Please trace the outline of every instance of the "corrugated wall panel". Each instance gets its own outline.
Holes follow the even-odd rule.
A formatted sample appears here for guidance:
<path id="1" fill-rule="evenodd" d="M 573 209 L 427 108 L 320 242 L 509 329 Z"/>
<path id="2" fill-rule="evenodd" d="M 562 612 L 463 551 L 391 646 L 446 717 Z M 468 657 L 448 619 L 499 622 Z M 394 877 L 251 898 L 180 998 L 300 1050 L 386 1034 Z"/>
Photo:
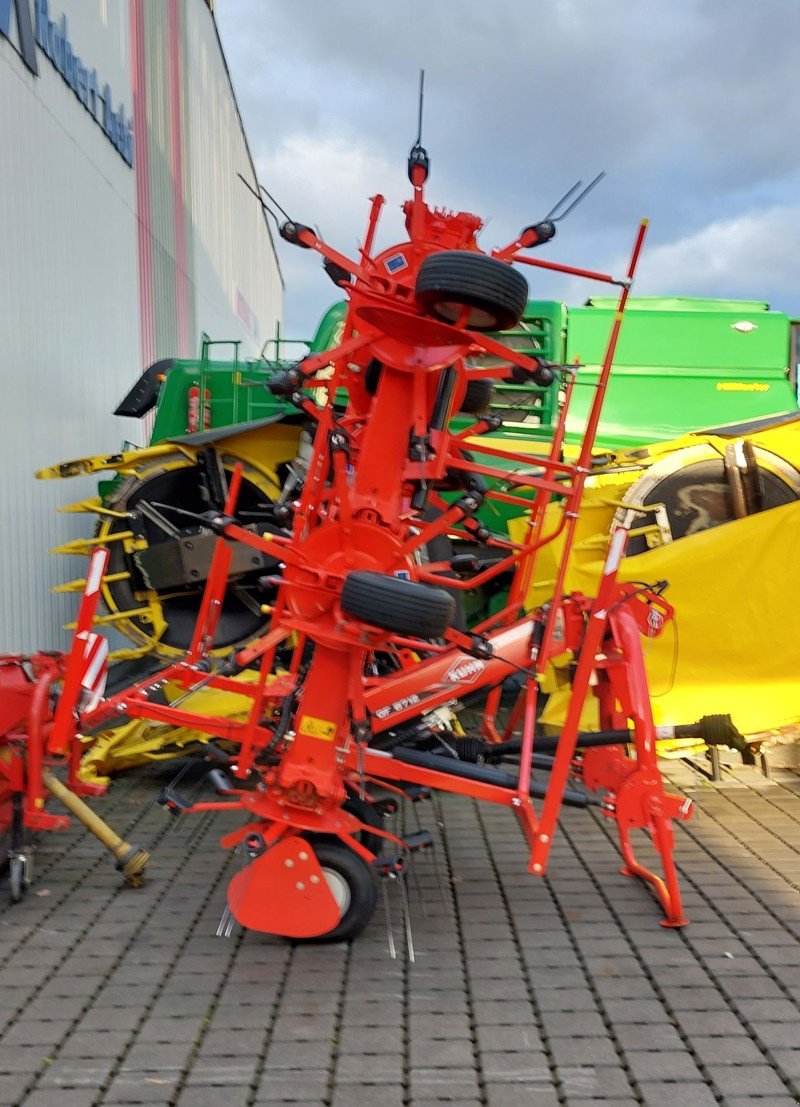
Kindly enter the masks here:
<path id="1" fill-rule="evenodd" d="M 50 585 L 82 575 L 86 561 L 48 558 L 48 547 L 91 534 L 93 517 L 57 514 L 57 506 L 96 494 L 95 480 L 35 482 L 33 471 L 70 457 L 115 451 L 126 438 L 137 442 L 145 429 L 136 421 L 115 419 L 110 413 L 144 366 L 143 340 L 164 356 L 178 352 L 177 293 L 183 280 L 185 327 L 190 351 L 196 350 L 202 329 L 217 337 L 241 337 L 246 352 L 256 353 L 282 313 L 282 285 L 272 243 L 257 204 L 248 205 L 236 172 L 253 173 L 211 14 L 201 0 L 128 0 L 51 0 L 51 19 L 67 13 L 71 44 L 131 114 L 133 106 L 131 68 L 137 22 L 144 30 L 141 74 L 148 101 L 147 179 L 138 180 L 45 57 L 39 53 L 39 78 L 28 72 L 12 44 L 0 37 L 0 98 L 3 132 L 0 174 L 3 226 L 0 242 L 0 415 L 3 433 L 0 456 L 0 652 L 65 646 L 61 625 L 75 615 L 76 597 L 50 595 Z M 236 314 L 242 301 L 260 321 L 259 334 Z M 168 98 L 177 90 L 183 94 L 179 112 Z M 176 235 L 176 210 L 184 233 Z M 178 58 L 169 46 L 180 42 Z M 175 260 L 183 249 L 183 267 Z"/>
<path id="2" fill-rule="evenodd" d="M 242 339 L 244 352 L 257 353 L 266 339 L 274 335 L 276 321 L 282 318 L 283 288 L 274 248 L 262 210 L 237 177 L 239 172 L 253 182 L 253 170 L 212 17 L 205 4 L 187 6 L 186 41 L 190 112 L 184 124 L 188 129 L 188 148 L 185 163 L 191 170 L 191 250 L 193 257 L 196 326 L 216 337 Z M 251 311 L 255 325 L 244 320 Z"/>
<path id="3" fill-rule="evenodd" d="M 2 236 L 0 240 L 0 371 L 3 433 L 0 454 L 0 649 L 11 650 L 57 647 L 67 640 L 58 628 L 74 614 L 75 598 L 50 595 L 51 583 L 80 575 L 84 562 L 58 563 L 45 552 L 53 545 L 92 531 L 90 519 L 56 514 L 57 505 L 94 491 L 92 482 L 35 482 L 32 472 L 47 464 L 88 452 L 114 449 L 137 429 L 128 421 L 116 420 L 109 414 L 140 368 L 135 227 L 134 174 L 41 52 L 38 79 L 25 69 L 10 42 L 0 38 L 0 99 L 3 121 L 3 151 L 0 161 Z M 115 102 L 123 99 L 130 114 L 126 3 L 109 0 L 79 5 L 69 19 L 69 36 L 77 52 L 111 85 Z"/>

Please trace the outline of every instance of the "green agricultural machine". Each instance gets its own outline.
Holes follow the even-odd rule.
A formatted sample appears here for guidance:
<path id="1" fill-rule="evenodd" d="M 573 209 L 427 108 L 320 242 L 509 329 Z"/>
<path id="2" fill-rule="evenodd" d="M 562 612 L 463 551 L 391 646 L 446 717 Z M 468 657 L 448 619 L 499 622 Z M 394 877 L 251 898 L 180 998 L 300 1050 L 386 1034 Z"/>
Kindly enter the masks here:
<path id="1" fill-rule="evenodd" d="M 290 402 L 271 395 L 266 382 L 310 351 L 316 353 L 334 347 L 344 324 L 345 304 L 336 304 L 324 315 L 313 341 L 298 348 L 281 339 L 269 344 L 271 357 L 241 361 L 237 344 L 213 342 L 204 336 L 199 359 L 160 361 L 147 368 L 115 413 L 137 419 L 154 412 L 150 445 L 105 456 L 84 457 L 42 470 L 40 479 L 97 474 L 98 496 L 66 508 L 95 516 L 95 533 L 59 547 L 57 553 L 86 554 L 97 544 L 108 546 L 112 558 L 102 586 L 106 612 L 98 622 L 116 628 L 133 644 L 117 657 L 182 657 L 191 639 L 214 538 L 193 524 L 185 527 L 171 507 L 196 512 L 223 505 L 228 476 L 238 461 L 244 466 L 238 514 L 253 530 L 279 532 L 305 478 L 311 443 L 303 416 Z M 630 299 L 598 436 L 600 452 L 671 440 L 694 428 L 724 425 L 796 409 L 797 324 L 760 302 L 635 297 Z M 580 442 L 614 308 L 610 300 L 596 297 L 579 308 L 552 301 L 530 301 L 519 327 L 503 336 L 506 343 L 551 363 L 579 365 L 564 449 Z M 531 456 L 531 466 L 551 435 L 560 400 L 558 375 L 548 388 L 474 380 L 455 421 L 467 428 L 484 411 L 497 418 L 497 429 L 466 444 L 480 457 L 480 443 L 498 439 Z M 218 653 L 227 653 L 265 630 L 275 563 L 241 545 L 234 550 L 229 588 L 216 642 Z M 466 594 L 466 620 L 485 609 L 492 597 Z M 492 517 L 481 520 L 490 531 L 506 531 L 508 520 L 496 506 Z M 59 586 L 61 590 L 81 591 L 83 580 Z"/>

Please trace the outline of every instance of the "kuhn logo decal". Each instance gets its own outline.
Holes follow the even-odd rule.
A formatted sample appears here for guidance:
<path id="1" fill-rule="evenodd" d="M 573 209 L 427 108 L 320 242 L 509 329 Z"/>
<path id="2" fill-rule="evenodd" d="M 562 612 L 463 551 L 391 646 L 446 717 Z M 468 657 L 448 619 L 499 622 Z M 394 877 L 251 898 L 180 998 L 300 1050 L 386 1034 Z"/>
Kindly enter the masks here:
<path id="1" fill-rule="evenodd" d="M 461 684 L 466 683 L 474 683 L 486 667 L 486 662 L 478 659 L 466 658 L 454 663 L 447 671 L 444 676 L 444 681 Z"/>

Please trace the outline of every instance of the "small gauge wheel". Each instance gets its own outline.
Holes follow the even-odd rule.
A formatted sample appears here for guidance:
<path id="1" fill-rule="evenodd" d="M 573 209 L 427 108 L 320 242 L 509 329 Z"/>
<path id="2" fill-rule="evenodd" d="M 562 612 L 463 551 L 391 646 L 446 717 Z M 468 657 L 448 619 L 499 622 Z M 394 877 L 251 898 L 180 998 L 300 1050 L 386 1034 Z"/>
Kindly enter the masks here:
<path id="1" fill-rule="evenodd" d="M 16 853 L 9 858 L 9 885 L 11 902 L 18 903 L 23 899 L 32 880 L 32 861 L 28 854 Z"/>

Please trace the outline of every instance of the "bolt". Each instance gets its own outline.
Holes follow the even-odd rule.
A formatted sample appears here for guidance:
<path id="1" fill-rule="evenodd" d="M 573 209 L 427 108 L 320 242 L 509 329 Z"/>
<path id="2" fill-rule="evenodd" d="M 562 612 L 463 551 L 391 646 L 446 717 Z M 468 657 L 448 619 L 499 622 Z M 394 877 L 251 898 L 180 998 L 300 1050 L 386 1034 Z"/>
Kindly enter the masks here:
<path id="1" fill-rule="evenodd" d="M 315 874 L 312 874 L 310 878 L 310 882 L 313 884 L 319 884 L 320 880 L 319 876 Z"/>
<path id="2" fill-rule="evenodd" d="M 194 547 L 192 542 L 187 540 L 184 544 L 186 549 L 191 550 L 194 548 Z"/>
<path id="3" fill-rule="evenodd" d="M 539 839 L 542 843 L 546 843 L 549 842 L 549 835 L 545 834 L 540 834 Z"/>
<path id="4" fill-rule="evenodd" d="M 299 853 L 299 859 L 302 861 L 307 861 L 309 856 L 307 852 L 303 851 Z"/>
<path id="5" fill-rule="evenodd" d="M 533 871 L 537 873 L 539 873 L 543 870 L 541 864 L 537 863 L 533 865 Z"/>
<path id="6" fill-rule="evenodd" d="M 519 808 L 523 804 L 520 798 L 514 795 L 511 802 L 513 807 Z"/>
<path id="7" fill-rule="evenodd" d="M 301 881 L 296 883 L 296 888 L 299 892 L 305 890 L 305 884 Z"/>
<path id="8" fill-rule="evenodd" d="M 294 867 L 294 861 L 291 859 L 286 859 L 285 862 L 285 867 L 290 868 Z"/>

